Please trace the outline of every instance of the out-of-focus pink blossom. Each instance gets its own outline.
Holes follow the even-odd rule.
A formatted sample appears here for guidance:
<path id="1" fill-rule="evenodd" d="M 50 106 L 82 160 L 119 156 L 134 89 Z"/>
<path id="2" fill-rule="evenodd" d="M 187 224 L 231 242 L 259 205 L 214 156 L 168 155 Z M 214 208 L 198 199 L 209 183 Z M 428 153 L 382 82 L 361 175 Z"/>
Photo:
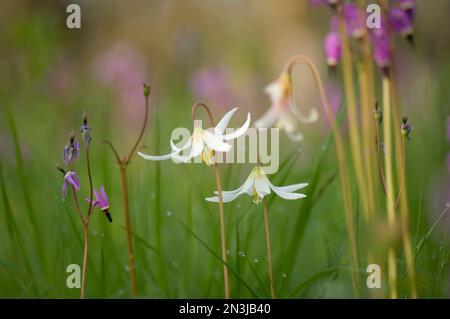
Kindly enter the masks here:
<path id="1" fill-rule="evenodd" d="M 194 72 L 191 77 L 189 85 L 193 95 L 198 99 L 206 101 L 218 107 L 227 108 L 234 104 L 236 99 L 233 93 L 232 80 L 230 75 L 227 70 L 221 67 L 215 67 L 213 68 L 205 68 Z"/>
<path id="2" fill-rule="evenodd" d="M 131 117 L 134 120 L 139 120 L 142 113 L 144 99 L 142 93 L 142 84 L 147 82 L 147 65 L 144 58 L 135 47 L 127 43 L 122 42 L 118 42 L 98 55 L 94 60 L 92 71 L 95 77 L 103 84 L 111 87 L 116 90 L 120 99 L 120 104 L 125 111 L 126 109 L 126 115 Z"/>
<path id="3" fill-rule="evenodd" d="M 413 31 L 413 26 L 411 18 L 409 17 L 405 11 L 400 8 L 394 7 L 389 11 L 389 15 L 390 23 L 394 31 L 400 34 L 404 37 L 408 37 L 412 35 L 414 30 Z"/>
<path id="4" fill-rule="evenodd" d="M 389 36 L 386 35 L 376 39 L 374 42 L 374 58 L 378 66 L 383 69 L 388 67 L 390 65 L 391 61 L 392 52 L 391 51 L 391 42 Z"/>
<path id="5" fill-rule="evenodd" d="M 352 37 L 357 38 L 361 38 L 364 34 L 366 29 L 365 26 L 365 20 L 363 11 L 356 5 L 352 3 L 345 3 L 342 8 L 343 15 L 346 23 L 347 31 Z"/>
<path id="6" fill-rule="evenodd" d="M 332 31 L 330 32 L 329 32 L 324 41 L 324 49 L 327 62 L 327 63 L 330 67 L 334 67 L 335 66 L 339 63 L 341 56 L 341 44 L 340 40 L 339 35 L 336 31 Z"/>

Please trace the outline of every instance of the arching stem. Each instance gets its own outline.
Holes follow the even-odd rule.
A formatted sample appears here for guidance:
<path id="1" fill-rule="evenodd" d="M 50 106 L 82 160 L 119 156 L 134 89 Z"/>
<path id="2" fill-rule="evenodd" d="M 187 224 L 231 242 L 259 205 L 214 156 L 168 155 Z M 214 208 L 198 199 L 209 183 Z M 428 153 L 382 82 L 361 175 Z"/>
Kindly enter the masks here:
<path id="1" fill-rule="evenodd" d="M 229 280 L 227 262 L 226 234 L 225 229 L 225 220 L 223 204 L 222 191 L 222 183 L 219 165 L 218 163 L 214 163 L 217 187 L 219 202 L 219 207 L 221 238 L 221 250 L 223 262 L 224 284 L 225 296 L 226 300 L 230 298 L 229 287 Z M 212 114 L 208 106 L 202 102 L 198 102 L 193 105 L 192 110 L 192 120 L 194 123 L 196 119 L 195 115 L 196 115 L 197 108 L 202 107 L 207 113 L 211 128 L 214 127 L 214 122 Z"/>

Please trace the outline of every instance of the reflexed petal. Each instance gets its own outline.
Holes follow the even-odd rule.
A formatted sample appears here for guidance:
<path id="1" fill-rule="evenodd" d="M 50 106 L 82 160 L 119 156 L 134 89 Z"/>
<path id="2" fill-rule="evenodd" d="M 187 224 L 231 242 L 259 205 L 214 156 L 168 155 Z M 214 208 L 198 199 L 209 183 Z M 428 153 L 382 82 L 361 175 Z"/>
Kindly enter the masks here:
<path id="1" fill-rule="evenodd" d="M 306 195 L 305 194 L 289 192 L 285 192 L 278 190 L 280 189 L 272 188 L 275 193 L 280 197 L 287 200 L 294 200 L 306 197 Z"/>
<path id="2" fill-rule="evenodd" d="M 229 195 L 222 194 L 222 202 L 225 203 L 232 201 L 237 198 L 240 194 L 238 193 L 239 194 Z M 205 198 L 206 201 L 213 202 L 219 202 L 219 198 L 218 196 L 214 196 L 214 197 Z"/>
<path id="3" fill-rule="evenodd" d="M 271 83 L 264 88 L 265 93 L 267 93 L 270 97 L 273 103 L 276 104 L 279 102 L 283 95 L 283 90 L 281 86 L 279 81 L 276 81 Z"/>
<path id="4" fill-rule="evenodd" d="M 222 196 L 223 202 L 229 202 L 235 199 L 242 194 L 250 192 L 252 195 L 251 190 L 253 189 L 254 185 L 254 171 L 252 171 L 244 183 L 238 189 L 230 191 L 222 191 Z M 214 202 L 218 202 L 218 191 L 213 192 L 216 196 L 208 198 L 206 198 L 207 201 Z"/>
<path id="5" fill-rule="evenodd" d="M 234 139 L 239 137 L 243 135 L 247 130 L 250 125 L 251 117 L 250 113 L 248 113 L 246 122 L 243 125 L 243 126 L 231 133 L 226 135 L 223 135 L 222 138 L 227 141 L 228 140 Z"/>
<path id="6" fill-rule="evenodd" d="M 223 141 L 217 136 L 213 134 L 208 131 L 204 131 L 203 134 L 203 140 L 210 149 L 221 152 L 227 152 L 232 149 L 231 148 L 232 146 L 228 144 Z"/>
<path id="7" fill-rule="evenodd" d="M 297 109 L 293 103 L 292 104 L 291 102 L 289 107 L 292 113 L 298 121 L 299 121 L 306 124 L 315 122 L 318 120 L 319 116 L 318 110 L 314 108 L 310 109 L 309 115 L 305 115 Z"/>
<path id="8" fill-rule="evenodd" d="M 108 203 L 108 198 L 105 191 L 104 186 L 101 186 L 100 189 L 100 193 L 103 200 L 104 201 Z"/>
<path id="9" fill-rule="evenodd" d="M 257 128 L 268 128 L 272 127 L 277 120 L 278 118 L 278 112 L 277 110 L 273 105 L 263 116 L 254 122 L 254 126 Z"/>
<path id="10" fill-rule="evenodd" d="M 234 114 L 238 108 L 233 108 L 233 109 L 224 115 L 223 117 L 218 123 L 214 129 L 215 134 L 220 135 L 222 135 L 227 127 L 229 122 Z"/>
<path id="11" fill-rule="evenodd" d="M 200 140 L 200 141 L 192 143 L 191 150 L 189 154 L 190 155 L 184 156 L 179 155 L 178 156 L 179 152 L 176 152 L 172 157 L 174 160 L 185 163 L 198 156 L 201 154 L 204 148 L 204 144 L 203 141 Z"/>
<path id="12" fill-rule="evenodd" d="M 176 151 L 169 154 L 157 156 L 145 154 L 140 152 L 137 152 L 141 157 L 147 160 L 160 161 L 171 159 L 173 156 L 179 153 L 180 152 Z"/>
<path id="13" fill-rule="evenodd" d="M 192 145 L 192 140 L 190 137 L 189 140 L 180 148 L 171 140 L 170 139 L 170 143 L 172 150 L 179 152 L 183 151 L 188 148 Z"/>
<path id="14" fill-rule="evenodd" d="M 235 195 L 235 194 L 239 195 L 245 193 L 249 190 L 252 190 L 254 185 L 254 173 L 252 172 L 248 177 L 244 183 L 238 188 L 234 190 L 230 191 L 222 191 L 222 195 L 224 196 L 227 195 Z M 218 195 L 218 191 L 215 191 L 214 194 Z"/>
<path id="15" fill-rule="evenodd" d="M 294 192 L 307 186 L 308 186 L 308 183 L 298 183 L 300 184 L 296 184 L 285 186 L 279 187 L 272 184 L 269 186 L 273 189 L 282 192 Z"/>
<path id="16" fill-rule="evenodd" d="M 66 180 L 65 180 L 62 187 L 61 191 L 62 197 L 66 197 L 67 196 L 68 184 Z"/>

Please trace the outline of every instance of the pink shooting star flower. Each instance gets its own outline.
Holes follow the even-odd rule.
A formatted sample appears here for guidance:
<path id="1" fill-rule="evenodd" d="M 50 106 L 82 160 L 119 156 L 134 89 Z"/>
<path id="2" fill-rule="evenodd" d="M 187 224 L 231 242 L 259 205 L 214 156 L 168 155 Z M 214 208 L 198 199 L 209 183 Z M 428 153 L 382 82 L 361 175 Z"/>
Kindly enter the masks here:
<path id="1" fill-rule="evenodd" d="M 78 177 L 75 171 L 69 171 L 66 173 L 62 170 L 63 173 L 65 173 L 64 177 L 64 181 L 61 192 L 64 199 L 67 195 L 68 189 L 71 185 L 77 192 L 80 188 L 80 185 Z"/>
<path id="2" fill-rule="evenodd" d="M 103 212 L 104 212 L 110 223 L 111 221 L 112 223 L 112 218 L 109 212 L 109 203 L 108 198 L 105 191 L 104 186 L 100 186 L 100 193 L 95 190 L 94 191 L 95 200 L 92 201 L 92 205 L 97 207 Z M 89 198 L 85 199 L 89 202 L 90 200 Z"/>

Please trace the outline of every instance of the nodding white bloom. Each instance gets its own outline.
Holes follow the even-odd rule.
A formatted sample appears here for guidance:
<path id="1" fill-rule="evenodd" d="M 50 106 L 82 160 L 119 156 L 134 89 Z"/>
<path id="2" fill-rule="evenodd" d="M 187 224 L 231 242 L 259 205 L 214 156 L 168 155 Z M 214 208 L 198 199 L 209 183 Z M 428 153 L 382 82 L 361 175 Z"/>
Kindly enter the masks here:
<path id="1" fill-rule="evenodd" d="M 254 203 L 259 204 L 265 196 L 270 194 L 272 191 L 282 198 L 289 200 L 294 200 L 306 197 L 306 194 L 296 193 L 294 192 L 305 187 L 309 184 L 303 183 L 280 187 L 272 185 L 261 166 L 256 166 L 252 171 L 242 186 L 232 191 L 222 191 L 222 198 L 224 203 L 232 201 L 242 194 L 247 194 L 254 197 L 253 198 Z M 212 202 L 218 202 L 219 200 L 217 191 L 215 191 L 216 196 L 207 198 L 205 200 Z"/>
<path id="2" fill-rule="evenodd" d="M 318 120 L 318 113 L 316 109 L 312 109 L 309 115 L 306 116 L 296 109 L 293 99 L 293 90 L 289 74 L 287 72 L 283 72 L 279 79 L 265 87 L 265 92 L 270 96 L 271 102 L 271 106 L 267 112 L 259 119 L 254 124 L 256 128 L 269 128 L 275 126 L 284 129 L 290 139 L 297 142 L 303 140 L 303 135 L 299 131 L 298 122 L 305 123 L 312 123 Z"/>
<path id="3" fill-rule="evenodd" d="M 225 141 L 227 141 L 235 139 L 243 135 L 250 125 L 250 113 L 248 113 L 247 119 L 243 126 L 229 134 L 225 134 L 225 131 L 232 116 L 236 112 L 237 108 L 235 108 L 224 115 L 224 116 L 212 130 L 205 130 L 198 126 L 195 126 L 192 135 L 183 147 L 178 147 L 172 140 L 170 141 L 172 152 L 166 155 L 158 156 L 149 155 L 139 152 L 137 153 L 145 159 L 148 160 L 160 161 L 170 159 L 185 163 L 190 161 L 197 156 L 201 156 L 201 158 L 208 166 L 215 163 L 215 152 L 226 152 L 230 151 L 232 146 Z M 190 149 L 188 155 L 184 156 L 179 154 L 184 151 Z"/>

